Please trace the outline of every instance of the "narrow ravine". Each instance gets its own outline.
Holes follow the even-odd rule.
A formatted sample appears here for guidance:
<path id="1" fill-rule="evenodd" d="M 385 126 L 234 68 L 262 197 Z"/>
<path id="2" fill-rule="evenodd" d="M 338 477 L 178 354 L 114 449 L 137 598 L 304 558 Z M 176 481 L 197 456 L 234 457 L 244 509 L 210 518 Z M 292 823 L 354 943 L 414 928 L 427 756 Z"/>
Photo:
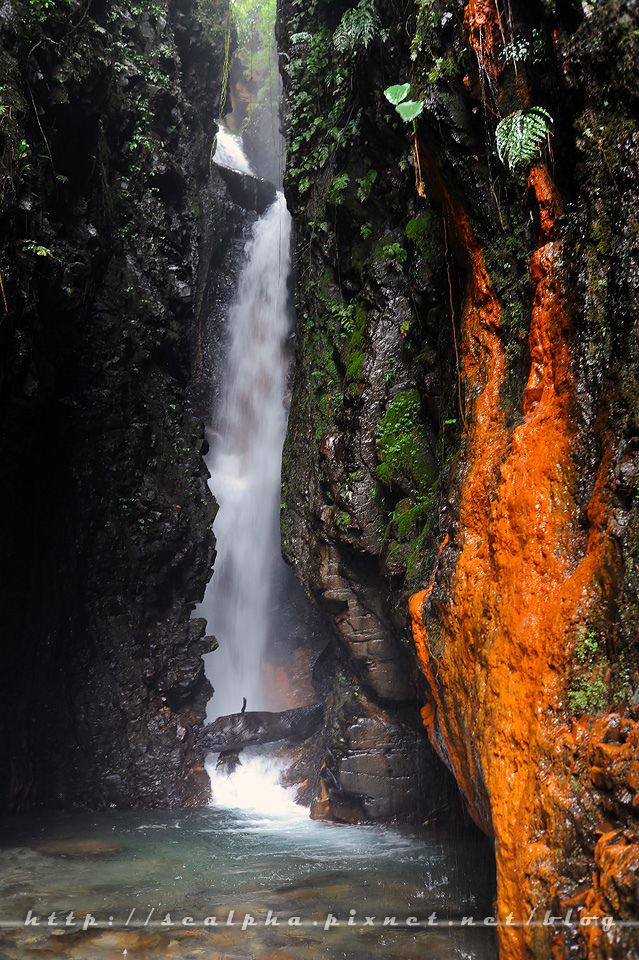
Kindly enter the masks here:
<path id="1" fill-rule="evenodd" d="M 625 960 L 639 956 L 639 59 L 638 0 L 339 0 L 6 0 L 0 7 L 0 952 L 1 960 L 317 960 Z"/>

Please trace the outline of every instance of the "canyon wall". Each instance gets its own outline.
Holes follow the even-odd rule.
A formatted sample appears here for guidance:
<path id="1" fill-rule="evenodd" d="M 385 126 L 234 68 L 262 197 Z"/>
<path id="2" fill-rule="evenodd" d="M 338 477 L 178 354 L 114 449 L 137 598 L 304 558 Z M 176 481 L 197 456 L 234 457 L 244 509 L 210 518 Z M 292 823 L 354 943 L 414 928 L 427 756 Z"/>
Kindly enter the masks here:
<path id="1" fill-rule="evenodd" d="M 477 0 L 465 4 L 372 2 L 300 5 L 284 0 L 279 13 L 288 138 L 287 193 L 296 218 L 297 367 L 284 463 L 282 526 L 285 553 L 308 590 L 333 619 L 344 662 L 318 795 L 320 813 L 340 817 L 359 804 L 370 812 L 370 783 L 350 777 L 361 729 L 364 749 L 387 754 L 401 724 L 410 723 L 417 700 L 434 751 L 455 777 L 471 817 L 495 842 L 500 918 L 500 953 L 503 958 L 628 957 L 637 949 L 635 929 L 618 921 L 637 921 L 637 723 L 639 715 L 637 636 L 637 389 L 638 57 L 637 4 L 632 2 L 506 4 Z M 414 123 L 404 122 L 382 91 L 405 81 L 422 108 Z M 615 916 L 617 924 L 524 924 L 547 913 L 562 918 Z M 436 759 L 427 755 L 412 778 L 422 792 L 440 779 Z M 496 147 L 507 117 L 512 138 Z"/>
<path id="2" fill-rule="evenodd" d="M 211 689 L 203 674 L 201 655 L 214 641 L 204 638 L 204 621 L 189 620 L 193 604 L 201 598 L 214 555 L 213 521 L 215 509 L 202 459 L 205 432 L 186 402 L 192 367 L 197 363 L 197 315 L 211 285 L 206 282 L 238 229 L 237 210 L 209 161 L 222 90 L 229 5 L 215 0 L 142 0 L 138 3 L 8 0 L 0 8 L 0 227 L 2 295 L 0 302 L 1 499 L 0 594 L 3 665 L 0 694 L 4 729 L 0 738 L 1 808 L 15 811 L 36 804 L 122 805 L 197 802 L 206 798 L 209 784 L 193 742 Z M 214 219 L 217 232 L 201 244 L 201 234 Z"/>

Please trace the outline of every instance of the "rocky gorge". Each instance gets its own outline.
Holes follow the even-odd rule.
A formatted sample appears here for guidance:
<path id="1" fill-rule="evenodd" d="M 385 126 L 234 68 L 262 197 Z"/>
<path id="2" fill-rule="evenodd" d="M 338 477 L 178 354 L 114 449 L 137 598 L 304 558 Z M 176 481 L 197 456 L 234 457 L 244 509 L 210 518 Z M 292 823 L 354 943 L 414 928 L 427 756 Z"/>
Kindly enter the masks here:
<path id="1" fill-rule="evenodd" d="M 494 0 L 279 0 L 277 31 L 287 151 L 284 189 L 293 219 L 296 315 L 294 372 L 282 471 L 282 552 L 310 600 L 289 590 L 294 617 L 308 634 L 278 653 L 281 687 L 304 690 L 291 706 L 325 703 L 322 720 L 291 771 L 314 818 L 348 823 L 397 820 L 464 825 L 468 817 L 494 844 L 501 959 L 637 956 L 639 732 L 637 445 L 638 441 L 637 308 L 639 19 L 635 0 L 505 2 Z M 214 565 L 216 505 L 207 487 L 205 426 L 221 354 L 218 333 L 231 298 L 248 228 L 273 197 L 273 188 L 212 164 L 216 119 L 233 105 L 229 66 L 235 37 L 224 0 L 143 0 L 138 3 L 7 0 L 0 8 L 1 434 L 0 605 L 4 643 L 1 807 L 13 812 L 36 806 L 124 807 L 202 804 L 209 798 L 201 729 L 211 689 L 200 658 L 217 644 L 194 613 Z"/>

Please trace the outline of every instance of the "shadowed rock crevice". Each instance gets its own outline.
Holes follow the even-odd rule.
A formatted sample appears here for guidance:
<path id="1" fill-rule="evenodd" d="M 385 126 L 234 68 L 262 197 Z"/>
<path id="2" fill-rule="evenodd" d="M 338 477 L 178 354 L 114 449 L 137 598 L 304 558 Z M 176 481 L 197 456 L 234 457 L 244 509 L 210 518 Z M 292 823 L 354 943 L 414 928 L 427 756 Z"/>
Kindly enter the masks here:
<path id="1" fill-rule="evenodd" d="M 204 637 L 204 623 L 188 619 L 209 575 L 215 549 L 211 526 L 215 510 L 201 456 L 206 444 L 203 428 L 187 403 L 198 291 L 207 262 L 198 240 L 212 218 L 233 233 L 233 202 L 208 161 L 214 131 L 209 104 L 219 100 L 224 51 L 225 3 L 212 2 L 206 23 L 191 0 L 170 0 L 131 12 L 120 5 L 35 5 L 17 0 L 0 11 L 2 134 L 0 161 L 1 278 L 0 361 L 0 586 L 5 664 L 2 674 L 1 808 L 19 809 L 34 805 L 151 805 L 204 801 L 209 785 L 194 744 L 210 689 L 200 659 L 215 641 Z"/>

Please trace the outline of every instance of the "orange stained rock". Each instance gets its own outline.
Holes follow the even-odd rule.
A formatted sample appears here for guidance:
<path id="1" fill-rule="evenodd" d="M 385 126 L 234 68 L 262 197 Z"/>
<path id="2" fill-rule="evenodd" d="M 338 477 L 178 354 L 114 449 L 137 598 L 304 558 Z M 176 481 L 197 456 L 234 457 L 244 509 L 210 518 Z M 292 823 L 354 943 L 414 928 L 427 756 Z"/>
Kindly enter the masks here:
<path id="1" fill-rule="evenodd" d="M 315 696 L 308 667 L 308 655 L 301 649 L 294 653 L 293 657 L 284 665 L 276 665 L 267 662 L 263 668 L 265 675 L 265 685 L 269 692 L 269 709 L 276 711 L 284 710 L 305 705 L 314 702 Z"/>
<path id="2" fill-rule="evenodd" d="M 494 837 L 498 876 L 498 907 L 501 918 L 511 913 L 521 922 L 544 896 L 549 902 L 553 880 L 553 852 L 537 823 L 535 792 L 540 758 L 562 713 L 566 689 L 567 660 L 577 622 L 582 622 L 598 592 L 597 573 L 603 556 L 605 515 L 603 492 L 607 463 L 604 459 L 589 509 L 590 531 L 585 538 L 576 521 L 577 511 L 573 496 L 575 473 L 571 458 L 569 321 L 561 283 L 561 252 L 557 221 L 560 205 L 546 169 L 538 165 L 529 178 L 540 208 L 541 237 L 530 266 L 535 291 L 530 334 L 531 371 L 524 398 L 524 420 L 511 434 L 506 428 L 499 397 L 505 371 L 504 351 L 498 331 L 500 312 L 480 251 L 461 206 L 446 190 L 433 159 L 421 161 L 427 187 L 436 194 L 454 234 L 456 252 L 469 266 L 461 320 L 468 431 L 465 454 L 468 470 L 459 494 L 459 526 L 449 547 L 457 558 L 448 602 L 431 600 L 431 587 L 411 598 L 410 609 L 417 652 L 429 685 L 431 699 L 423 714 L 435 747 L 446 754 L 474 818 Z M 522 927 L 500 928 L 500 960 L 550 956 L 553 947 L 550 932 Z"/>
<path id="3" fill-rule="evenodd" d="M 468 45 L 475 55 L 480 70 L 483 68 L 492 83 L 497 80 L 500 70 L 498 61 L 500 52 L 504 44 L 504 36 L 498 9 L 493 0 L 469 0 L 464 10 L 464 27 Z"/>

